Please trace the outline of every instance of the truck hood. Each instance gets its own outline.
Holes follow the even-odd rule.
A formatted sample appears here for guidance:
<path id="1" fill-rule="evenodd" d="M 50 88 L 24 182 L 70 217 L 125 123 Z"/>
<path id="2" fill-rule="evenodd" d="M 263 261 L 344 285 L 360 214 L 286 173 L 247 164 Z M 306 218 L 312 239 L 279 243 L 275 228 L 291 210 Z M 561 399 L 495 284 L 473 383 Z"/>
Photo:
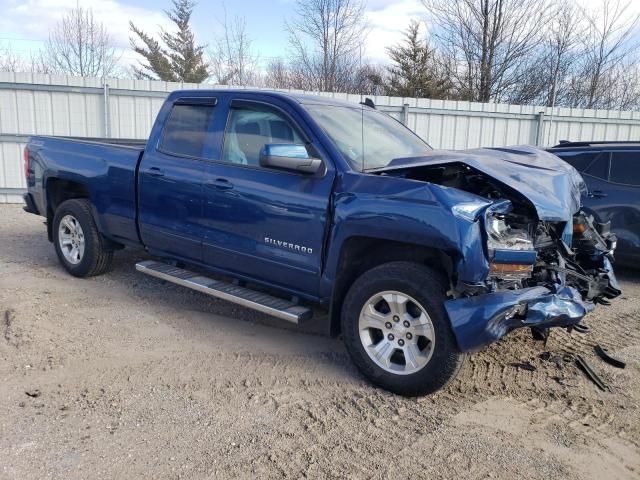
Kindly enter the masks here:
<path id="1" fill-rule="evenodd" d="M 427 166 L 445 166 L 449 164 L 464 164 L 488 176 L 518 192 L 532 203 L 540 220 L 549 221 L 569 221 L 575 213 L 579 211 L 581 193 L 586 191 L 586 184 L 576 169 L 556 156 L 531 146 L 519 146 L 506 148 L 485 148 L 460 151 L 433 151 L 420 157 L 394 159 L 388 166 L 371 171 L 377 173 L 388 173 L 410 170 Z"/>

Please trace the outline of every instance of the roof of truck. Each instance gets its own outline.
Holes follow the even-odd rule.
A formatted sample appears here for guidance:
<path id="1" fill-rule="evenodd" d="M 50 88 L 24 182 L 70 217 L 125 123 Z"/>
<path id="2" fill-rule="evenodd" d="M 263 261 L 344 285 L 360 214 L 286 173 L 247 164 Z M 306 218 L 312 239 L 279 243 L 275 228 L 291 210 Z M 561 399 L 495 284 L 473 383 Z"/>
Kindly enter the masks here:
<path id="1" fill-rule="evenodd" d="M 359 105 L 356 103 L 337 99 L 327 96 L 307 94 L 300 92 L 254 89 L 198 89 L 196 90 L 179 90 L 172 92 L 172 95 L 188 93 L 201 93 L 217 94 L 238 93 L 249 94 L 266 95 L 278 98 L 293 100 L 301 104 L 310 105 L 314 104 L 319 105 L 328 105 L 352 107 Z M 362 96 L 362 102 L 367 97 Z"/>

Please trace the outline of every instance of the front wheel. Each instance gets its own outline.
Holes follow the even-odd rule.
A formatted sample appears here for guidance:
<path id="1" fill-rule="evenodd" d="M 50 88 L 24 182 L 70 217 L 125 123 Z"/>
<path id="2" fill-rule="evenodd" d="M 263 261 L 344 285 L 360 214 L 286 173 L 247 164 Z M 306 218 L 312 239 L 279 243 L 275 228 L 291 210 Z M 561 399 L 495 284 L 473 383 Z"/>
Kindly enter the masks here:
<path id="1" fill-rule="evenodd" d="M 54 244 L 59 260 L 68 272 L 77 277 L 85 277 L 102 274 L 110 268 L 113 256 L 113 251 L 106 248 L 91 213 L 91 205 L 87 199 L 73 199 L 63 202 L 56 210 L 53 221 Z"/>
<path id="2" fill-rule="evenodd" d="M 446 281 L 435 271 L 425 266 L 409 262 L 392 262 L 374 268 L 366 272 L 353 283 L 344 301 L 342 312 L 342 333 L 348 350 L 356 366 L 373 383 L 398 394 L 410 396 L 429 394 L 443 387 L 457 374 L 463 363 L 465 355 L 459 351 L 443 303 L 446 298 Z"/>

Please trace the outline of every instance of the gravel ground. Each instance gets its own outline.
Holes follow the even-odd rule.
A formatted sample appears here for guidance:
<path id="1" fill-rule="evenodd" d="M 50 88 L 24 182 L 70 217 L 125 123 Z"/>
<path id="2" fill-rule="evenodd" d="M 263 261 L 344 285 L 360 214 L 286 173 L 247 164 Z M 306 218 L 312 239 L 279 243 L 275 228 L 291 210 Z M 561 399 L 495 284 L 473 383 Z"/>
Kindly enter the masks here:
<path id="1" fill-rule="evenodd" d="M 516 332 L 467 361 L 457 380 L 437 395 L 416 399 L 401 398 L 368 385 L 352 366 L 341 342 L 270 318 L 134 272 L 134 263 L 146 255 L 133 251 L 118 252 L 112 272 L 89 280 L 72 278 L 59 267 L 52 245 L 47 242 L 42 218 L 26 214 L 17 206 L 3 205 L 0 214 L 0 477 L 25 479 L 66 478 L 301 478 L 512 478 L 531 479 L 640 478 L 640 272 L 619 272 L 625 296 L 591 314 L 584 320 L 594 331 L 587 336 L 555 330 L 546 346 L 533 341 L 527 331 Z M 567 352 L 581 353 L 612 389 L 601 393 L 573 364 L 540 359 L 539 354 L 546 350 L 557 356 Z M 598 342 L 629 363 L 624 371 L 608 366 L 592 354 Z M 529 361 L 537 370 L 530 371 L 513 365 Z"/>

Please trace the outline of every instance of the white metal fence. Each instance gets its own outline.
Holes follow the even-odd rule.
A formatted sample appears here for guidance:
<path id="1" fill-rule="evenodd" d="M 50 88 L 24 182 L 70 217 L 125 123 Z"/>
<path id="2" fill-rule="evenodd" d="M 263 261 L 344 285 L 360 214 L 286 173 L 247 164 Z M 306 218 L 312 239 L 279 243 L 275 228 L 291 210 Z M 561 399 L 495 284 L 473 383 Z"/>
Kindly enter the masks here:
<path id="1" fill-rule="evenodd" d="M 91 137 L 146 138 L 167 92 L 183 88 L 202 89 L 227 87 L 202 84 L 188 84 L 141 80 L 87 78 L 24 73 L 0 72 L 0 203 L 19 202 L 25 187 L 22 162 L 22 149 L 29 136 L 34 134 Z M 591 110 L 509 105 L 380 96 L 372 96 L 377 107 L 402 121 L 435 148 L 454 149 L 525 144 L 544 146 L 556 144 L 560 139 L 579 140 L 640 140 L 640 112 Z M 362 101 L 360 95 L 335 93 L 300 92 L 338 98 L 356 103 Z"/>

